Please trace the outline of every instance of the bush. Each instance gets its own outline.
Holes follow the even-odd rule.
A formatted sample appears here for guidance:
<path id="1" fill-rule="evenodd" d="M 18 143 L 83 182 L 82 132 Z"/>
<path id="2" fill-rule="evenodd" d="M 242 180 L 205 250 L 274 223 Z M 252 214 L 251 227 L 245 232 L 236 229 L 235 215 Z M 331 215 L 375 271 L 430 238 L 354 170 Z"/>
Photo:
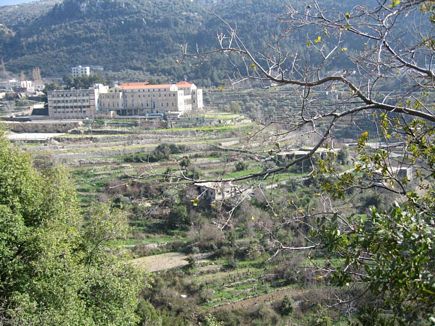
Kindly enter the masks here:
<path id="1" fill-rule="evenodd" d="M 171 211 L 168 216 L 167 221 L 167 226 L 172 229 L 181 228 L 179 229 L 187 230 L 189 227 L 191 223 L 189 215 L 185 206 L 183 205 L 177 205 L 171 209 Z"/>
<path id="2" fill-rule="evenodd" d="M 196 259 L 192 256 L 188 256 L 187 260 L 188 264 L 187 267 L 188 269 L 192 269 L 196 268 L 197 264 Z"/>
<path id="3" fill-rule="evenodd" d="M 124 161 L 127 162 L 137 163 L 144 162 L 157 162 L 169 159 L 171 154 L 178 154 L 183 153 L 186 149 L 186 147 L 182 145 L 170 144 L 164 143 L 159 145 L 150 153 L 138 153 L 130 154 L 124 157 Z"/>
<path id="4" fill-rule="evenodd" d="M 240 161 L 235 164 L 235 170 L 238 171 L 242 171 L 247 169 L 249 165 L 247 162 Z"/>
<path id="5" fill-rule="evenodd" d="M 142 299 L 139 303 L 136 312 L 140 318 L 141 319 L 140 324 L 140 325 L 144 325 L 155 326 L 161 325 L 162 321 L 160 316 L 158 312 L 152 305 L 151 303 Z"/>
<path id="6" fill-rule="evenodd" d="M 279 310 L 281 314 L 281 315 L 286 316 L 290 315 L 293 311 L 293 303 L 291 299 L 287 296 L 285 296 L 280 305 Z"/>

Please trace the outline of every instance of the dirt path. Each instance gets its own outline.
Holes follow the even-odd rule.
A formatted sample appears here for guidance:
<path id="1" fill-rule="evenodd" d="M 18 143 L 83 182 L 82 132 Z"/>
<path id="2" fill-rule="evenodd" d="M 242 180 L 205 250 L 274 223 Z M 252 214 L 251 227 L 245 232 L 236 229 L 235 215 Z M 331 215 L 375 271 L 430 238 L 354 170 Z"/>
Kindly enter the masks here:
<path id="1" fill-rule="evenodd" d="M 132 260 L 132 264 L 148 272 L 155 272 L 167 270 L 175 268 L 183 267 L 188 265 L 188 256 L 184 254 L 175 252 L 170 252 L 172 253 L 167 253 L 158 255 L 143 257 Z M 192 256 L 197 260 L 204 259 L 209 255 L 205 254 L 198 254 Z"/>

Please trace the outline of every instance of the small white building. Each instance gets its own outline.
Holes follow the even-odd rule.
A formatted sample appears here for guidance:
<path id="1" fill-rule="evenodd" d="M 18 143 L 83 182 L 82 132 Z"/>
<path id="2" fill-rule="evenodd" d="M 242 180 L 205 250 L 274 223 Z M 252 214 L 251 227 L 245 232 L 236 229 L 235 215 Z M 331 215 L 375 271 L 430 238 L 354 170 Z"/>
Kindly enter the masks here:
<path id="1" fill-rule="evenodd" d="M 88 66 L 83 66 L 79 65 L 79 66 L 72 67 L 71 71 L 72 73 L 72 77 L 74 78 L 81 77 L 85 77 L 90 76 L 91 72 L 91 68 Z"/>
<path id="2" fill-rule="evenodd" d="M 19 80 L 13 79 L 9 79 L 11 80 L 4 80 L 0 81 L 0 88 L 2 88 L 8 90 L 12 90 L 12 89 L 17 87 L 21 87 L 21 84 Z"/>
<path id="3" fill-rule="evenodd" d="M 198 198 L 201 200 L 204 200 L 208 202 L 221 201 L 244 195 L 248 195 L 253 192 L 251 188 L 246 188 L 239 185 L 235 185 L 230 182 L 208 182 L 204 183 L 196 183 L 195 186 L 197 187 L 199 194 Z"/>

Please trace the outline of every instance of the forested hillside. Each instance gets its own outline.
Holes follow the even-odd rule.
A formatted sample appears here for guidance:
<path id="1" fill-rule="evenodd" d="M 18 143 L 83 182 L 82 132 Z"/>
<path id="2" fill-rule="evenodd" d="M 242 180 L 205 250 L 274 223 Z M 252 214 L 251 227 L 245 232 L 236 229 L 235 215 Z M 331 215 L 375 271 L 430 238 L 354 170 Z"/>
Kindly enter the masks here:
<path id="1" fill-rule="evenodd" d="M 109 1 L 67 0 L 61 1 L 51 0 L 17 6 L 2 7 L 0 11 L 0 52 L 8 70 L 14 72 L 29 71 L 36 66 L 41 67 L 44 76 L 62 75 L 68 73 L 71 66 L 80 64 L 103 66 L 107 72 L 116 72 L 115 77 L 126 78 L 155 78 L 190 79 L 201 83 L 205 86 L 220 83 L 234 70 L 234 63 L 223 55 L 209 56 L 204 60 L 194 59 L 182 60 L 181 45 L 188 45 L 188 49 L 194 53 L 197 49 L 204 51 L 218 47 L 217 34 L 228 31 L 220 17 L 235 26 L 245 45 L 258 51 L 267 51 L 277 46 L 289 51 L 302 53 L 310 36 L 306 29 L 286 33 L 286 22 L 281 19 L 293 6 L 301 7 L 301 2 L 290 0 L 245 1 L 229 0 L 224 1 L 150 0 L 119 0 Z M 356 1 L 349 1 L 344 4 L 331 1 L 324 1 L 331 11 L 343 12 Z M 346 61 L 339 61 L 334 62 L 334 69 L 346 66 Z M 305 57 L 306 60 L 316 61 L 316 57 Z"/>
<path id="2" fill-rule="evenodd" d="M 225 17 L 238 22 L 241 32 L 246 33 L 248 45 L 255 40 L 256 44 L 264 45 L 273 31 L 274 17 L 283 10 L 282 1 L 271 0 L 242 5 L 236 1 L 228 1 L 217 5 L 181 0 L 171 1 L 167 0 L 94 1 L 66 0 L 36 18 L 28 15 L 30 21 L 17 21 L 11 13 L 0 18 L 9 32 L 0 35 L 1 50 L 8 69 L 16 72 L 30 69 L 35 66 L 41 66 L 44 75 L 64 74 L 69 71 L 70 66 L 78 64 L 101 65 L 107 70 L 114 71 L 129 70 L 155 76 L 170 76 L 176 79 L 184 78 L 195 79 L 205 76 L 214 84 L 224 77 L 228 69 L 224 69 L 225 60 L 221 59 L 210 62 L 182 64 L 177 63 L 181 56 L 180 45 L 185 43 L 207 49 L 215 45 L 217 31 L 223 30 L 221 21 L 209 12 L 215 11 Z M 251 21 L 259 22 L 256 29 L 251 29 Z M 245 13 L 249 13 L 245 20 L 240 19 Z"/>
<path id="3" fill-rule="evenodd" d="M 234 27 L 246 47 L 257 53 L 272 53 L 279 47 L 282 53 L 299 53 L 299 58 L 311 66 L 323 59 L 315 52 L 306 51 L 308 46 L 320 35 L 327 39 L 327 31 L 316 31 L 307 26 L 289 29 L 289 18 L 295 10 L 309 14 L 314 9 L 300 1 L 290 0 L 241 1 L 237 0 L 214 1 L 210 0 L 114 0 L 110 1 L 70 0 L 45 0 L 28 4 L 0 7 L 0 57 L 4 60 L 7 70 L 16 73 L 23 71 L 28 74 L 34 66 L 40 66 L 44 77 L 66 75 L 75 64 L 103 66 L 110 79 L 145 79 L 160 81 L 188 79 L 206 86 L 222 84 L 239 67 L 246 68 L 241 65 L 240 57 L 235 58 L 228 55 L 217 54 L 199 58 L 183 57 L 182 46 L 187 46 L 189 53 L 204 52 L 218 48 L 218 34 L 228 35 L 227 22 Z M 343 37 L 343 47 L 348 52 L 331 61 L 325 69 L 332 70 L 346 69 L 350 66 L 347 54 L 355 53 L 368 45 L 355 42 L 350 35 Z M 355 0 L 340 2 L 327 0 L 322 2 L 322 6 L 338 19 L 344 19 L 347 11 L 359 2 Z M 399 24 L 395 31 L 399 35 L 406 24 Z M 429 22 L 424 18 L 424 25 Z"/>

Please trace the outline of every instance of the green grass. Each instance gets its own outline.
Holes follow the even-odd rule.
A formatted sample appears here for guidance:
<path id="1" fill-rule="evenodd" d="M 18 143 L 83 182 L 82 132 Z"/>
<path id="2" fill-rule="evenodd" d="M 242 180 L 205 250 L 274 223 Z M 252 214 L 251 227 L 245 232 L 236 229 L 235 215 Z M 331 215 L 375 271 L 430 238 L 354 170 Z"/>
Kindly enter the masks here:
<path id="1" fill-rule="evenodd" d="M 302 178 L 308 175 L 307 173 L 286 172 L 285 172 L 281 173 L 280 173 L 273 175 L 266 179 L 266 181 L 269 181 L 269 183 L 274 183 L 288 180 L 293 179 Z"/>
<path id="2" fill-rule="evenodd" d="M 259 167 L 254 167 L 252 168 L 240 171 L 236 171 L 228 173 L 223 176 L 225 178 L 231 179 L 234 178 L 238 178 L 261 172 L 263 170 Z"/>

